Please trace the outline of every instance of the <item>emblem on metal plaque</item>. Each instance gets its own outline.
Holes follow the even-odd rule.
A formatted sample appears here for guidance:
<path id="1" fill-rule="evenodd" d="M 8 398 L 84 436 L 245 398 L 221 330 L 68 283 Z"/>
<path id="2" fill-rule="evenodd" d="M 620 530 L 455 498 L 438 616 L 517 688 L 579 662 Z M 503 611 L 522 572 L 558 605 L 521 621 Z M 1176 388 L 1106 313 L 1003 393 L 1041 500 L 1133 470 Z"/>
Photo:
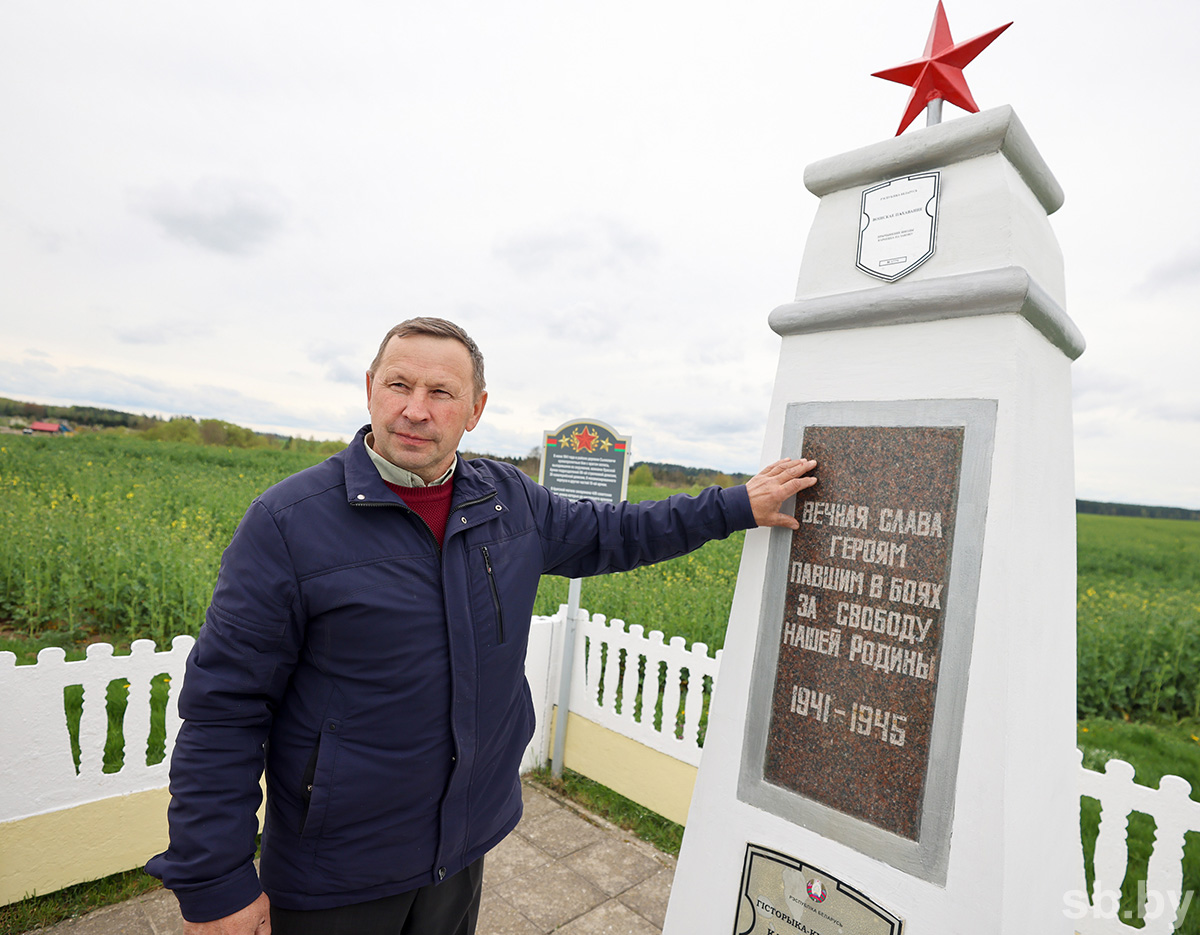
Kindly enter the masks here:
<path id="1" fill-rule="evenodd" d="M 895 281 L 911 272 L 931 257 L 935 253 L 940 173 L 935 171 L 891 180 L 862 191 L 860 230 L 858 246 L 857 267 L 868 274 L 887 281 Z"/>
<path id="2" fill-rule="evenodd" d="M 796 858 L 753 844 L 747 844 L 741 881 L 734 935 L 766 935 L 770 932 L 809 933 L 813 935 L 902 935 L 904 922 L 856 890 L 824 871 Z"/>

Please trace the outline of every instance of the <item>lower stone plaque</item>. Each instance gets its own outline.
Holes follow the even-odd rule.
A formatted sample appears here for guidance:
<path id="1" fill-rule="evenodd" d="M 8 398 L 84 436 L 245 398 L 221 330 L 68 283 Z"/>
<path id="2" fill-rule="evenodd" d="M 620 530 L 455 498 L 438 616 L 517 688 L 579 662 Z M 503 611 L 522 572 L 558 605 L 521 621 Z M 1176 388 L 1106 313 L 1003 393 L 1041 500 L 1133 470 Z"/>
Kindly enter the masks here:
<path id="1" fill-rule="evenodd" d="M 858 891 L 824 871 L 796 858 L 753 844 L 748 844 L 745 854 L 734 935 L 859 935 L 902 935 L 904 922 Z"/>

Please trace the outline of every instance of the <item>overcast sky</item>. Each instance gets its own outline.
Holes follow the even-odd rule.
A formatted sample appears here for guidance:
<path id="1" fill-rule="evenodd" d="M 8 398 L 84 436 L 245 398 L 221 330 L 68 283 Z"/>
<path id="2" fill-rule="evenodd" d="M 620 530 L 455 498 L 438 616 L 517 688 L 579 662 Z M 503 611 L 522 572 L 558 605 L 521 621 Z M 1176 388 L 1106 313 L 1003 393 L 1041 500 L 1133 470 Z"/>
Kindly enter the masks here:
<path id="1" fill-rule="evenodd" d="M 818 201 L 801 182 L 806 164 L 893 136 L 909 90 L 869 75 L 920 55 L 934 11 L 934 0 L 690 0 L 524 0 L 421 3 L 91 2 L 7 0 L 0 9 L 0 256 L 0 396 L 168 414 L 183 413 L 304 436 L 347 437 L 366 419 L 363 372 L 386 328 L 415 313 L 445 316 L 466 326 L 487 355 L 490 403 L 467 448 L 522 455 L 567 418 L 599 417 L 633 438 L 633 457 L 750 472 L 759 462 L 779 338 L 766 326 L 770 310 L 793 299 L 802 249 Z M 1194 109 L 1200 46 L 1200 5 L 1191 0 L 947 0 L 955 40 L 1015 21 L 965 72 L 982 109 L 1011 103 L 1067 195 L 1052 223 L 1064 250 L 1070 313 L 1089 345 L 1074 367 L 1077 493 L 1084 498 L 1200 508 L 1200 244 Z"/>

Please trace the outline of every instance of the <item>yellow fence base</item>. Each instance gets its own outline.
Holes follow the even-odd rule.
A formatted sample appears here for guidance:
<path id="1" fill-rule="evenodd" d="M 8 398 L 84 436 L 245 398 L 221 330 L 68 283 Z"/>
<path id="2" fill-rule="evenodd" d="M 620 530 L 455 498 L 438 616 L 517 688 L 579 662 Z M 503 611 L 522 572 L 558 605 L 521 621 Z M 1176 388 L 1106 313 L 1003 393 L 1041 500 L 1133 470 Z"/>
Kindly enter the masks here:
<path id="1" fill-rule="evenodd" d="M 697 773 L 697 768 L 674 758 L 573 713 L 569 713 L 563 762 L 564 766 L 584 775 L 678 824 L 685 824 Z"/>
<path id="2" fill-rule="evenodd" d="M 170 797 L 167 787 L 113 797 L 70 808 L 0 824 L 0 905 L 6 904 L 141 866 L 152 856 L 166 848 L 168 839 L 166 814 Z"/>
<path id="3" fill-rule="evenodd" d="M 104 799 L 70 808 L 0 824 L 0 906 L 138 867 L 168 846 L 167 809 L 170 798 L 167 787 Z M 698 769 L 573 713 L 569 717 L 563 764 L 678 824 L 685 824 Z"/>
<path id="4" fill-rule="evenodd" d="M 0 906 L 143 866 L 150 857 L 166 849 L 169 841 L 167 810 L 171 795 L 165 787 L 110 798 L 14 821 L 0 823 Z M 261 804 L 257 815 L 260 829 L 265 809 Z"/>

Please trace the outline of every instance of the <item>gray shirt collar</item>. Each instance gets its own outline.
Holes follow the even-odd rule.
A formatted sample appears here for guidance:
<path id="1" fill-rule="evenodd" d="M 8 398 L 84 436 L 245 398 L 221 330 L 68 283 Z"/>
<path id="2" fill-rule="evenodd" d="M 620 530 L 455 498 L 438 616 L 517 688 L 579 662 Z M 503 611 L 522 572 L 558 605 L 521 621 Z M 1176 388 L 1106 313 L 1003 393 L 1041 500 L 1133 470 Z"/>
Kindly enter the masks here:
<path id="1" fill-rule="evenodd" d="M 383 480 L 399 486 L 410 487 L 420 487 L 441 485 L 448 481 L 453 474 L 457 464 L 457 458 L 456 454 L 448 469 L 442 476 L 428 484 L 417 475 L 389 461 L 372 448 L 374 438 L 372 432 L 368 432 L 363 439 L 368 454 Z"/>

